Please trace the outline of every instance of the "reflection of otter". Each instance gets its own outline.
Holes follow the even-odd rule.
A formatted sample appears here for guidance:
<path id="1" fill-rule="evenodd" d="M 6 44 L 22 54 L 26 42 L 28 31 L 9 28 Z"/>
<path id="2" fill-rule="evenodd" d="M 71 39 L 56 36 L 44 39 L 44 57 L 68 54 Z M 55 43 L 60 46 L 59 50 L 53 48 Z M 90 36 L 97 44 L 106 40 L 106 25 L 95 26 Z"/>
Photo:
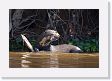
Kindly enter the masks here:
<path id="1" fill-rule="evenodd" d="M 37 46 L 36 46 L 33 48 L 29 41 L 27 39 L 24 35 L 21 35 L 27 46 L 31 51 L 44 51 L 42 50 L 46 51 L 59 52 L 66 52 L 73 53 L 82 52 L 82 51 L 79 47 L 71 45 L 66 44 L 56 45 L 57 46 L 51 45 L 51 42 L 58 40 L 60 36 L 57 31 L 51 30 L 46 30 L 46 31 L 42 33 L 38 39 L 38 43 Z"/>

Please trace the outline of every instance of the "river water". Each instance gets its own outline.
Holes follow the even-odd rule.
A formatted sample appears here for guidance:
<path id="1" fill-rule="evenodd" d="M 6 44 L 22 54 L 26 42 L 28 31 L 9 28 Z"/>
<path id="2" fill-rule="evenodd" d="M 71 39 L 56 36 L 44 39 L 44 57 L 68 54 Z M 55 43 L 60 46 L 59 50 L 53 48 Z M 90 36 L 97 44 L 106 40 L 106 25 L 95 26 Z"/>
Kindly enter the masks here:
<path id="1" fill-rule="evenodd" d="M 30 52 L 10 52 L 9 55 L 9 67 L 12 68 L 98 68 L 99 66 L 99 53 L 65 53 L 53 52 L 55 53 L 51 52 L 45 52 L 41 51 L 43 52 L 36 52 L 38 53 Z"/>

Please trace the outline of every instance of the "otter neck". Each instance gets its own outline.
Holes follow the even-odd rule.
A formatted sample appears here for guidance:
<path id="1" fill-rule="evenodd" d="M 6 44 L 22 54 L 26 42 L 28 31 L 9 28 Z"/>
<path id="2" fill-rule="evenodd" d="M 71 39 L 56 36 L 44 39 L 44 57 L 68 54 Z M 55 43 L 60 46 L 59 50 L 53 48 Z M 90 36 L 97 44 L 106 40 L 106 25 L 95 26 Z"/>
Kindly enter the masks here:
<path id="1" fill-rule="evenodd" d="M 42 46 L 43 45 L 38 44 L 33 48 L 36 48 L 40 51 L 44 50 L 49 51 L 50 51 L 50 44 Z"/>

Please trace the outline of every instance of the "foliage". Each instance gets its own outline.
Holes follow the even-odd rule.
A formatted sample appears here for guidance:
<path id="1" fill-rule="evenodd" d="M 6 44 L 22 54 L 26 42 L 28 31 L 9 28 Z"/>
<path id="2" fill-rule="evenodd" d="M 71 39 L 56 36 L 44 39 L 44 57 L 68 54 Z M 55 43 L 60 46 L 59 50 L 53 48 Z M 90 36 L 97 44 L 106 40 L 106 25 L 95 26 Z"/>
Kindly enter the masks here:
<path id="1" fill-rule="evenodd" d="M 99 41 L 95 39 L 88 39 L 82 40 L 72 39 L 68 41 L 68 45 L 69 44 L 75 45 L 79 47 L 84 51 L 82 52 L 98 52 L 99 50 Z"/>
<path id="2" fill-rule="evenodd" d="M 26 46 L 21 37 L 19 36 L 18 38 L 8 41 L 10 42 L 9 45 L 10 46 L 9 49 L 11 51 L 30 51 Z M 36 42 L 34 38 L 29 38 L 29 40 L 33 47 L 34 46 L 36 45 Z"/>
<path id="3" fill-rule="evenodd" d="M 68 40 L 68 44 L 70 44 L 80 47 L 83 51 L 84 52 L 98 52 L 99 50 L 99 41 L 93 38 L 89 39 L 85 39 L 81 40 L 77 39 L 72 39 Z M 28 49 L 23 43 L 23 39 L 22 41 L 21 37 L 16 38 L 18 39 L 12 41 L 11 39 L 10 43 L 10 47 L 9 50 L 12 51 L 28 51 Z M 30 41 L 33 47 L 34 46 L 36 45 L 36 42 L 34 38 L 30 38 L 29 42 Z"/>

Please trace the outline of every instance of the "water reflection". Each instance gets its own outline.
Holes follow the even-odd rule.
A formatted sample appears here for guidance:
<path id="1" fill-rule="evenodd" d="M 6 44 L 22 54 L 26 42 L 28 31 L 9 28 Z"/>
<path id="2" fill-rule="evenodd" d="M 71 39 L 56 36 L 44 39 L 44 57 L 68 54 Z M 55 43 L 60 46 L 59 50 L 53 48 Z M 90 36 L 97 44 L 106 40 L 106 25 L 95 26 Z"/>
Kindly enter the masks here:
<path id="1" fill-rule="evenodd" d="M 75 53 L 76 54 L 72 53 L 64 53 L 54 52 L 56 53 L 48 52 L 40 52 L 36 53 L 28 52 L 10 52 L 9 57 L 9 67 L 12 68 L 98 68 L 99 66 L 99 54 L 97 53 L 88 54 L 84 53 L 81 54 Z"/>

